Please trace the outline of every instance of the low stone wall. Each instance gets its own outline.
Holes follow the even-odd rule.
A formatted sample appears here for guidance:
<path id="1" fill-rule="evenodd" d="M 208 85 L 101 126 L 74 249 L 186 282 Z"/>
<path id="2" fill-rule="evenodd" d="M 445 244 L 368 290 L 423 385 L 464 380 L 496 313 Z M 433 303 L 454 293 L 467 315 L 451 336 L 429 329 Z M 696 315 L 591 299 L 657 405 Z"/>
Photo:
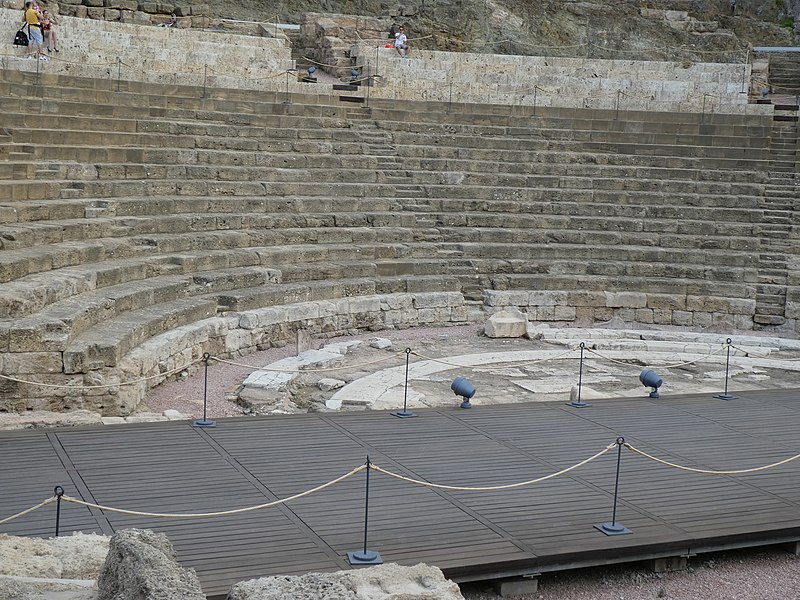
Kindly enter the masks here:
<path id="1" fill-rule="evenodd" d="M 488 314 L 514 307 L 526 313 L 529 321 L 559 322 L 587 326 L 616 318 L 627 323 L 667 325 L 701 328 L 713 328 L 720 331 L 752 330 L 756 304 L 755 299 L 638 292 L 610 291 L 536 291 L 514 290 L 505 291 L 487 290 L 484 295 Z"/>
<path id="2" fill-rule="evenodd" d="M 109 367 L 71 375 L 60 374 L 44 375 L 37 371 L 34 379 L 44 384 L 71 385 L 76 389 L 57 388 L 19 383 L 14 390 L 7 390 L 0 408 L 7 411 L 88 409 L 109 416 L 127 416 L 135 410 L 149 389 L 176 375 L 184 365 L 192 365 L 189 370 L 196 370 L 204 353 L 226 358 L 237 357 L 285 343 L 294 338 L 298 329 L 307 330 L 310 334 L 335 336 L 362 331 L 412 327 L 426 325 L 443 325 L 482 321 L 484 314 L 480 310 L 471 312 L 462 295 L 455 292 L 416 293 L 376 295 L 300 303 L 232 313 L 199 321 L 175 329 L 147 340 L 125 356 L 117 367 Z M 36 363 L 19 361 L 32 366 L 28 370 L 38 369 Z M 17 371 L 16 376 L 24 380 L 26 374 Z M 5 386 L 13 386 L 14 382 L 4 382 Z"/>
<path id="3" fill-rule="evenodd" d="M 488 103 L 530 106 L 685 112 L 721 112 L 737 114 L 764 114 L 763 107 L 750 106 L 744 83 L 750 80 L 750 64 L 690 63 L 497 55 L 411 50 L 411 59 L 401 59 L 394 50 L 361 43 L 350 52 L 363 73 L 380 76 L 372 93 L 376 97 L 463 103 Z"/>
<path id="4" fill-rule="evenodd" d="M 237 88 L 277 88 L 283 80 L 275 75 L 293 67 L 291 52 L 285 38 L 267 37 L 181 28 L 168 28 L 61 16 L 56 27 L 61 52 L 50 56 L 48 62 L 24 59 L 28 49 L 5 45 L 3 53 L 3 67 L 37 72 L 67 74 L 84 77 L 147 81 L 183 85 L 201 85 Z M 12 32 L 20 24 L 21 16 L 17 10 L 0 9 L 0 30 Z"/>

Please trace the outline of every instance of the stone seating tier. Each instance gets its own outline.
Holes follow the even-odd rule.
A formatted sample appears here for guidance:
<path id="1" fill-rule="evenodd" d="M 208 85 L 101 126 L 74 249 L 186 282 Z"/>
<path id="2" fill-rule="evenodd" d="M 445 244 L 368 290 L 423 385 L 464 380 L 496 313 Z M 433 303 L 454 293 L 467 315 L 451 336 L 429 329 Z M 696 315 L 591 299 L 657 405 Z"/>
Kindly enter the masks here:
<path id="1" fill-rule="evenodd" d="M 0 297 L 0 367 L 44 383 L 112 383 L 145 375 L 156 378 L 130 387 L 77 391 L 3 382 L 3 396 L 14 404 L 102 407 L 107 413 L 131 411 L 153 383 L 209 350 L 231 357 L 288 338 L 299 326 L 320 333 L 425 323 L 463 323 L 477 318 L 467 301 L 483 300 L 487 313 L 499 307 L 499 290 L 536 318 L 570 322 L 612 318 L 702 326 L 728 323 L 752 328 L 757 283 L 762 275 L 761 238 L 770 219 L 764 204 L 770 121 L 762 116 L 660 114 L 658 118 L 611 111 L 551 110 L 533 118 L 487 106 L 420 112 L 413 102 L 403 110 L 377 102 L 368 112 L 314 104 L 276 105 L 232 93 L 206 98 L 110 91 L 101 89 L 53 90 L 39 105 L 48 112 L 34 124 L 9 103 L 0 124 L 11 132 L 0 140 L 2 173 L 16 179 L 21 172 L 31 179 L 0 181 L 0 278 L 5 282 Z M 91 97 L 108 100 L 107 117 L 91 119 Z M 31 134 L 23 141 L 15 129 L 21 121 Z M 630 298 L 621 294 L 634 288 L 644 291 Z M 29 86 L 32 96 L 52 91 Z"/>

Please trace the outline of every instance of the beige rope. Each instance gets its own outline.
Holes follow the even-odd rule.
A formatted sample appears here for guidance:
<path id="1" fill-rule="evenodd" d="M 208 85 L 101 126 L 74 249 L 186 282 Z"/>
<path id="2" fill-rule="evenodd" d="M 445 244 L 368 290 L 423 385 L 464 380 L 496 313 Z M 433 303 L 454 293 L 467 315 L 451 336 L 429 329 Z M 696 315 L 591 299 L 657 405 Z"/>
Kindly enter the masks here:
<path id="1" fill-rule="evenodd" d="M 75 504 L 107 511 L 130 515 L 163 518 L 199 518 L 223 516 L 245 513 L 278 505 L 309 495 L 338 483 L 366 469 L 368 465 L 364 464 L 339 477 L 324 484 L 289 497 L 258 505 L 232 510 L 203 513 L 155 513 L 122 509 L 86 502 L 66 495 L 62 496 L 62 500 Z"/>
<path id="2" fill-rule="evenodd" d="M 575 347 L 551 357 L 546 357 L 539 359 L 533 359 L 525 361 L 504 361 L 507 363 L 512 363 L 531 364 L 559 359 L 575 351 L 579 347 Z M 412 350 L 411 354 L 423 359 L 454 367 L 461 368 L 468 366 L 460 363 L 449 362 L 447 360 L 430 357 Z"/>
<path id="3" fill-rule="evenodd" d="M 396 355 L 388 355 L 377 359 L 355 365 L 349 365 L 338 367 L 332 367 L 313 369 L 286 369 L 263 367 L 248 365 L 215 357 L 210 357 L 210 359 L 222 363 L 255 370 L 262 371 L 284 373 L 314 373 L 321 372 L 340 371 L 344 369 L 353 369 L 358 370 L 359 368 L 375 364 L 396 358 Z"/>
<path id="4" fill-rule="evenodd" d="M 675 368 L 689 365 L 701 362 L 706 359 L 725 350 L 727 345 L 720 346 L 721 347 L 693 360 L 680 363 L 666 364 L 647 364 L 644 366 L 652 366 L 662 368 Z M 585 347 L 586 351 L 597 356 L 602 359 L 610 362 L 631 367 L 638 367 L 638 365 L 633 365 L 629 362 L 622 360 L 612 358 L 604 355 L 591 348 Z"/>
<path id="5" fill-rule="evenodd" d="M 790 462 L 800 458 L 800 454 L 795 455 L 787 459 L 759 467 L 735 470 L 713 470 L 694 468 L 681 465 L 658 458 L 639 449 L 628 443 L 624 443 L 624 446 L 630 450 L 658 463 L 662 464 L 682 470 L 704 474 L 729 475 L 743 474 L 757 472 L 779 466 Z"/>
<path id="6" fill-rule="evenodd" d="M 167 377 L 174 374 L 185 370 L 191 366 L 203 360 L 198 359 L 183 366 L 158 374 L 129 381 L 112 384 L 88 385 L 76 385 L 54 384 L 43 383 L 19 379 L 4 374 L 0 374 L 0 379 L 4 379 L 15 382 L 43 387 L 73 390 L 100 389 L 112 388 L 132 385 L 163 377 Z"/>
<path id="7" fill-rule="evenodd" d="M 441 484 L 437 484 L 401 475 L 384 469 L 372 463 L 371 468 L 386 475 L 411 483 L 428 487 L 456 491 L 491 491 L 511 489 L 534 484 L 565 474 L 598 458 L 613 448 L 618 446 L 615 442 L 594 455 L 565 469 L 559 471 L 548 475 L 527 481 L 510 484 L 494 486 L 477 487 L 455 486 Z"/>
<path id="8" fill-rule="evenodd" d="M 770 354 L 765 354 L 755 353 L 752 351 L 741 347 L 734 344 L 730 346 L 744 353 L 748 357 L 760 358 L 767 360 L 776 360 L 787 362 L 791 362 L 800 361 L 800 357 L 795 357 L 791 358 L 787 357 L 775 357 Z"/>
<path id="9" fill-rule="evenodd" d="M 23 516 L 47 505 L 55 501 L 57 497 L 53 496 L 40 503 L 25 510 L 0 520 L 0 526 L 15 519 Z"/>

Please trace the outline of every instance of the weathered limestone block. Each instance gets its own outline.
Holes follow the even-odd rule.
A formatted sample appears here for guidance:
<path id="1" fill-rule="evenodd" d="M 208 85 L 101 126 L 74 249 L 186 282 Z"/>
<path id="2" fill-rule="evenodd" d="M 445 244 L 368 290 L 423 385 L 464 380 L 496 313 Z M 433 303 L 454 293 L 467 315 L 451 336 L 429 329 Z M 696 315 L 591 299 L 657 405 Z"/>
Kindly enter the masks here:
<path id="1" fill-rule="evenodd" d="M 392 294 L 379 297 L 381 304 L 380 308 L 382 311 L 401 310 L 409 309 L 413 308 L 413 297 L 407 294 Z"/>
<path id="2" fill-rule="evenodd" d="M 647 298 L 646 294 L 638 292 L 605 292 L 606 298 L 606 306 L 612 308 L 643 308 L 647 306 Z"/>
<path id="3" fill-rule="evenodd" d="M 654 309 L 674 309 L 681 310 L 686 308 L 686 296 L 678 294 L 651 294 L 647 294 L 647 307 Z"/>
<path id="4" fill-rule="evenodd" d="M 488 290 L 484 290 L 483 294 L 485 306 L 497 307 L 516 306 L 516 307 L 529 305 L 529 293 L 524 291 Z"/>
<path id="5" fill-rule="evenodd" d="M 414 307 L 421 310 L 423 309 L 448 307 L 453 299 L 452 294 L 444 292 L 433 292 L 431 293 L 419 293 L 414 295 L 413 300 Z M 456 294 L 459 298 L 463 299 L 460 294 Z"/>
<path id="6" fill-rule="evenodd" d="M 231 589 L 228 600 L 284 600 L 288 598 L 295 600 L 356 600 L 368 598 L 372 600 L 464 600 L 456 583 L 445 578 L 438 568 L 422 564 L 406 567 L 390 563 L 372 567 L 326 574 L 314 573 L 298 576 L 269 577 L 237 583 Z"/>
<path id="7" fill-rule="evenodd" d="M 485 325 L 484 331 L 487 336 L 493 338 L 512 338 L 523 337 L 527 331 L 527 319 L 525 314 L 518 310 L 514 309 L 506 309 L 491 316 L 487 321 Z"/>
<path id="8" fill-rule="evenodd" d="M 0 354 L 0 372 L 8 374 L 53 373 L 59 373 L 62 369 L 61 353 L 57 352 L 16 352 Z"/>
<path id="9" fill-rule="evenodd" d="M 108 557 L 98 580 L 99 600 L 205 600 L 196 573 L 191 569 L 184 569 L 178 564 L 176 554 L 166 535 L 147 530 L 127 529 L 116 533 L 111 539 Z"/>

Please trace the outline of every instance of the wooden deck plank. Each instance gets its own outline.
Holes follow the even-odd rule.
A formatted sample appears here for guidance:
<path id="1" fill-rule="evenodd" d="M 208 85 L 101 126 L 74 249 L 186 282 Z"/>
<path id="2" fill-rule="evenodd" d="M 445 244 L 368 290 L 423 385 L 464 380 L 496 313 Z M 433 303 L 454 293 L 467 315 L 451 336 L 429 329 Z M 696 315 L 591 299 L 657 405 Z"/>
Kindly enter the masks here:
<path id="1" fill-rule="evenodd" d="M 53 432 L 61 451 L 41 432 L 0 432 L 0 518 L 45 499 L 59 483 L 72 496 L 88 495 L 99 503 L 148 512 L 200 512 L 236 509 L 290 496 L 333 479 L 370 460 L 391 471 L 425 481 L 462 486 L 495 486 L 546 476 L 594 454 L 621 436 L 638 448 L 671 462 L 709 470 L 739 469 L 772 463 L 800 452 L 795 438 L 800 420 L 800 390 L 745 392 L 728 403 L 699 395 L 598 401 L 592 408 L 577 411 L 560 403 L 498 405 L 466 411 L 454 408 L 420 410 L 418 419 L 400 420 L 378 412 L 225 419 L 214 430 L 198 430 L 177 422 L 114 427 L 83 427 Z M 458 577 L 499 575 L 511 569 L 537 571 L 723 545 L 743 545 L 800 535 L 800 460 L 766 471 L 738 476 L 691 473 L 660 465 L 624 449 L 622 454 L 618 519 L 635 532 L 630 536 L 604 537 L 592 525 L 611 519 L 617 447 L 606 455 L 565 475 L 528 487 L 481 492 L 432 489 L 372 472 L 370 480 L 370 545 L 387 559 L 410 565 L 425 560 Z M 217 518 L 155 518 L 111 513 L 93 514 L 83 507 L 64 505 L 62 530 L 99 531 L 103 522 L 114 529 L 146 526 L 169 535 L 183 563 L 197 570 L 207 594 L 223 594 L 237 579 L 346 568 L 345 554 L 363 544 L 364 472 L 334 486 L 278 507 Z M 1 527 L 0 532 L 52 536 L 54 509 L 49 507 Z"/>

